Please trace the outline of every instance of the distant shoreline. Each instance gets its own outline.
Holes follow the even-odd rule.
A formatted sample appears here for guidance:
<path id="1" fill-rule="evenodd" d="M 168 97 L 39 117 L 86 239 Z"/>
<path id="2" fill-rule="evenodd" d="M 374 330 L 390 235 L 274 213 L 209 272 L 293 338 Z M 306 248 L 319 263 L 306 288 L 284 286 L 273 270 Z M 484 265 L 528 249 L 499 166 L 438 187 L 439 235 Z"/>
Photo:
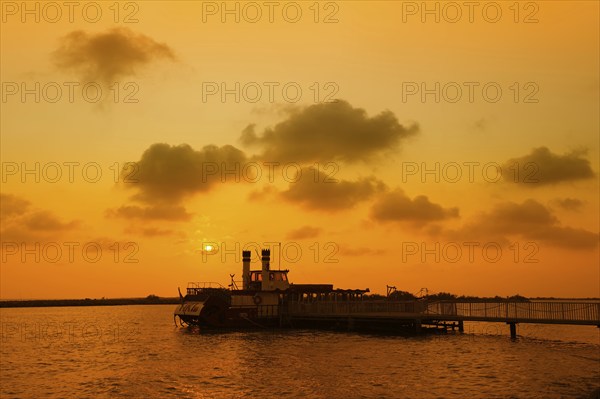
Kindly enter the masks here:
<path id="1" fill-rule="evenodd" d="M 134 305 L 153 305 L 176 304 L 182 303 L 178 297 L 155 297 L 137 298 L 110 298 L 92 299 L 88 298 L 82 299 L 42 299 L 20 300 L 0 300 L 0 308 L 17 308 L 40 307 L 58 307 L 81 306 L 111 306 Z M 550 297 L 548 298 L 527 298 L 531 301 L 539 301 L 543 300 L 550 301 L 600 301 L 600 298 L 558 298 Z M 489 298 L 471 298 L 467 299 L 457 298 L 457 300 L 461 300 L 467 302 L 481 300 L 481 301 L 492 300 Z"/>
<path id="2" fill-rule="evenodd" d="M 155 297 L 153 298 L 136 298 L 88 299 L 90 298 L 82 299 L 28 300 L 0 300 L 0 308 L 14 308 L 37 307 L 58 307 L 81 306 L 110 306 L 133 305 L 150 305 L 173 304 L 179 304 L 181 300 L 177 297 L 173 297 L 163 298 Z"/>

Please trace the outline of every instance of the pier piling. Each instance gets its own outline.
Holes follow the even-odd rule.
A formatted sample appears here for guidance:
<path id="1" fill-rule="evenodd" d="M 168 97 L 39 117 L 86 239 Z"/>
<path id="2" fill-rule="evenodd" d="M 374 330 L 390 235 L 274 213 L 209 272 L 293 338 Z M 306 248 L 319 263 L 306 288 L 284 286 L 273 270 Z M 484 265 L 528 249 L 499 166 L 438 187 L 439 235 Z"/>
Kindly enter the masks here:
<path id="1" fill-rule="evenodd" d="M 509 323 L 508 323 L 510 327 L 510 335 L 513 340 L 517 338 L 516 327 L 516 323 L 512 322 L 511 322 Z"/>
<path id="2" fill-rule="evenodd" d="M 418 319 L 414 321 L 415 332 L 418 333 L 420 333 L 421 332 L 422 322 L 420 319 Z"/>

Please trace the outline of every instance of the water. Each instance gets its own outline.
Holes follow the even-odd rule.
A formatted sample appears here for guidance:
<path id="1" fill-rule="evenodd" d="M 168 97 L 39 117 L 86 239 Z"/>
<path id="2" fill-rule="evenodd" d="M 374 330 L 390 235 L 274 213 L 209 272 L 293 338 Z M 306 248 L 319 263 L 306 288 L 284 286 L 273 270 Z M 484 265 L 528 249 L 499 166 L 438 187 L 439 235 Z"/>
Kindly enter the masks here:
<path id="1" fill-rule="evenodd" d="M 301 330 L 241 332 L 199 334 L 197 330 L 175 328 L 172 319 L 173 305 L 2 309 L 0 315 L 2 327 L 0 398 L 335 398 L 483 398 L 488 399 L 531 398 L 586 398 L 600 386 L 600 352 L 599 331 L 596 327 L 519 325 L 519 334 L 525 335 L 514 342 L 508 338 L 508 325 L 472 323 L 465 325 L 466 333 L 415 337 Z"/>

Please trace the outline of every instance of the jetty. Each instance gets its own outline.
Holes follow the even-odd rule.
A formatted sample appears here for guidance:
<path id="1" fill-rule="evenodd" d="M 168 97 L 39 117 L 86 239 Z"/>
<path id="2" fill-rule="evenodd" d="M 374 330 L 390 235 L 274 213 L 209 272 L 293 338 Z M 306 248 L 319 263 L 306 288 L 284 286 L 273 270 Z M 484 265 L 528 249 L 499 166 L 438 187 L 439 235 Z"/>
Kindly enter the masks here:
<path id="1" fill-rule="evenodd" d="M 511 338 L 516 338 L 518 323 L 585 325 L 600 327 L 600 302 L 586 301 L 517 301 L 467 301 L 463 302 L 448 300 L 439 301 L 417 300 L 413 301 L 361 300 L 339 300 L 337 296 L 330 298 L 302 296 L 304 297 L 293 297 L 282 309 L 284 321 L 294 325 L 328 325 L 353 329 L 367 326 L 376 328 L 389 329 L 395 326 L 412 328 L 418 332 L 424 327 L 446 328 L 457 329 L 462 332 L 466 321 L 505 323 L 509 326 Z"/>

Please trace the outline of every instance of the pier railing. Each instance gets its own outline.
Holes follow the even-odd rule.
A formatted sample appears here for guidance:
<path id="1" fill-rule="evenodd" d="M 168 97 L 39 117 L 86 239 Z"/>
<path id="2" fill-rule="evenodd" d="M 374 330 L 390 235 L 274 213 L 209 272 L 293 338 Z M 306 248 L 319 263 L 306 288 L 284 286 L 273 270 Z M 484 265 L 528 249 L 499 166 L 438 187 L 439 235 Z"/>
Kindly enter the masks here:
<path id="1" fill-rule="evenodd" d="M 562 301 L 526 302 L 468 302 L 440 301 L 428 303 L 424 313 L 428 315 L 442 316 L 450 318 L 454 317 L 467 320 L 533 322 L 537 321 L 549 323 L 553 322 L 562 323 L 585 324 L 595 324 L 600 325 L 600 302 L 568 302 Z"/>
<path id="2" fill-rule="evenodd" d="M 288 304 L 287 311 L 292 316 L 353 316 L 402 318 L 443 320 L 486 321 L 537 323 L 554 323 L 600 325 L 600 302 L 559 302 L 555 301 L 535 302 L 487 302 L 483 301 L 475 302 L 437 301 L 433 302 L 423 301 L 398 302 L 394 301 L 317 301 L 311 302 L 293 301 Z"/>

